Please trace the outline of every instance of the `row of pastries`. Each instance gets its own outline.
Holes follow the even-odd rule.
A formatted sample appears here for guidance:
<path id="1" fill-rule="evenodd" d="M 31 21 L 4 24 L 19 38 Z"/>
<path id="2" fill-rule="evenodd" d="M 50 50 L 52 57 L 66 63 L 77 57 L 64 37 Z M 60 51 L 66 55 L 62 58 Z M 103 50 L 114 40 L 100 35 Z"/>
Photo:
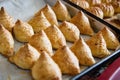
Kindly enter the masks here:
<path id="1" fill-rule="evenodd" d="M 30 69 L 33 77 L 36 80 L 62 80 L 62 74 L 75 75 L 80 73 L 80 65 L 90 66 L 94 64 L 95 62 L 94 56 L 95 57 L 102 58 L 107 56 L 111 54 L 108 49 L 116 49 L 120 44 L 118 40 L 114 34 L 107 28 L 106 27 L 97 33 L 95 34 L 93 29 L 91 28 L 89 20 L 85 14 L 81 11 L 78 12 L 75 16 L 71 17 L 66 7 L 62 2 L 58 1 L 57 1 L 55 5 L 52 7 L 48 5 L 45 6 L 36 13 L 35 14 L 28 22 L 24 22 L 20 20 L 18 20 L 14 23 L 11 21 L 12 17 L 10 17 L 4 9 L 3 7 L 1 8 L 0 13 L 0 53 L 7 57 L 8 58 L 10 62 L 15 64 L 19 67 L 23 69 Z M 22 42 L 27 42 L 22 46 L 21 46 L 14 54 L 14 37 L 17 41 Z M 83 34 L 91 36 L 86 42 L 79 34 Z M 66 40 L 74 43 L 71 45 L 73 46 L 69 47 L 67 45 Z M 53 48 L 57 50 L 53 54 Z M 63 22 L 59 23 L 58 25 L 58 20 Z"/>
<path id="2" fill-rule="evenodd" d="M 103 18 L 110 17 L 111 17 L 115 14 L 120 13 L 120 0 L 69 0 L 76 4 L 87 10 L 97 16 L 103 19 Z"/>

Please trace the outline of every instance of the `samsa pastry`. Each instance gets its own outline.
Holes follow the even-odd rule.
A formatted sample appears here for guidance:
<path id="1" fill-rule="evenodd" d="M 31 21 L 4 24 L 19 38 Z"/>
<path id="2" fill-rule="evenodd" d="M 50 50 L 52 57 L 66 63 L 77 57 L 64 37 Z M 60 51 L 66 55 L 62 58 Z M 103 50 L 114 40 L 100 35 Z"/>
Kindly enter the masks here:
<path id="1" fill-rule="evenodd" d="M 2 24 L 8 31 L 12 32 L 12 29 L 14 25 L 14 22 L 12 17 L 8 15 L 8 13 L 3 9 L 5 8 L 1 7 L 0 14 L 0 24 Z"/>
<path id="2" fill-rule="evenodd" d="M 79 62 L 77 58 L 74 54 L 69 48 L 70 47 L 64 46 L 60 48 L 59 48 L 52 57 L 54 61 L 58 64 L 63 74 L 66 74 L 75 75 L 80 73 L 80 69 Z"/>
<path id="3" fill-rule="evenodd" d="M 47 5 L 38 11 L 35 15 L 35 16 L 39 16 L 41 12 L 42 11 L 47 19 L 51 24 L 52 25 L 58 25 L 57 19 L 56 15 L 51 7 L 47 4 Z"/>
<path id="4" fill-rule="evenodd" d="M 98 33 L 100 34 L 97 34 L 93 36 L 88 40 L 86 42 L 90 48 L 92 52 L 92 55 L 95 57 L 102 58 L 107 56 L 111 54 L 110 53 L 107 48 L 106 43 L 102 35 L 102 33 Z"/>
<path id="5" fill-rule="evenodd" d="M 85 9 L 88 9 L 90 7 L 88 2 L 84 0 L 79 0 L 77 4 L 79 6 Z"/>
<path id="6" fill-rule="evenodd" d="M 81 11 L 77 13 L 70 21 L 72 23 L 76 25 L 80 31 L 81 34 L 91 35 L 95 34 L 94 33 L 90 25 L 90 23 L 86 15 Z"/>
<path id="7" fill-rule="evenodd" d="M 76 4 L 79 4 L 77 3 L 81 0 L 69 0 L 72 2 Z"/>
<path id="8" fill-rule="evenodd" d="M 114 9 L 115 13 L 120 13 L 120 1 L 115 1 L 117 2 L 113 2 L 112 5 Z"/>
<path id="9" fill-rule="evenodd" d="M 112 5 L 111 4 L 107 4 L 104 3 L 97 5 L 100 9 L 101 8 L 104 14 L 104 17 L 112 17 L 114 14 L 114 9 Z"/>
<path id="10" fill-rule="evenodd" d="M 1 25 L 0 26 L 0 53 L 4 55 L 5 56 L 9 57 L 13 55 L 14 49 L 14 41 L 12 36 L 10 32 Z"/>
<path id="11" fill-rule="evenodd" d="M 19 67 L 23 69 L 28 69 L 32 68 L 32 67 L 37 60 L 39 59 L 40 53 L 33 47 L 29 44 L 24 44 L 26 45 L 21 46 L 17 52 L 15 53 L 16 54 L 9 58 L 9 60 L 13 63 L 14 63 Z"/>
<path id="12" fill-rule="evenodd" d="M 34 47 L 41 53 L 41 51 L 46 51 L 51 57 L 53 54 L 53 52 L 51 43 L 46 34 L 42 29 L 41 31 L 35 34 L 30 38 L 29 43 Z"/>
<path id="13" fill-rule="evenodd" d="M 39 59 L 34 65 L 31 70 L 32 71 L 32 75 L 34 79 L 35 80 L 62 80 L 62 75 L 59 67 L 52 59 L 46 52 L 42 52 L 40 58 Z"/>
<path id="14" fill-rule="evenodd" d="M 59 28 L 64 35 L 67 41 L 74 42 L 79 39 L 80 36 L 80 32 L 78 28 L 76 27 L 78 26 L 76 26 L 72 23 L 65 21 L 59 25 Z"/>
<path id="15" fill-rule="evenodd" d="M 104 14 L 102 10 L 98 7 L 92 7 L 88 9 L 88 11 L 100 18 L 103 19 Z"/>
<path id="16" fill-rule="evenodd" d="M 34 36 L 34 30 L 33 32 L 32 26 L 27 23 L 20 20 L 17 20 L 13 28 L 13 32 L 16 39 L 17 40 L 21 42 L 28 42 L 28 41 L 33 34 Z"/>
<path id="17" fill-rule="evenodd" d="M 86 0 L 89 4 L 90 6 L 94 6 L 100 4 L 101 2 L 101 0 Z"/>
<path id="18" fill-rule="evenodd" d="M 112 0 L 101 0 L 102 3 L 104 3 L 108 4 L 112 2 Z"/>
<path id="19" fill-rule="evenodd" d="M 40 32 L 38 31 L 43 30 L 49 27 L 50 26 L 51 26 L 50 22 L 49 22 L 42 11 L 41 12 L 38 16 L 35 16 L 28 21 L 28 22 L 33 28 L 34 32 Z"/>
<path id="20" fill-rule="evenodd" d="M 89 47 L 81 37 L 80 39 L 73 44 L 71 48 L 71 49 L 79 60 L 79 62 L 81 65 L 85 65 L 90 66 L 94 64 L 95 62 L 95 61 L 92 55 L 91 51 Z"/>
<path id="21" fill-rule="evenodd" d="M 106 27 L 105 27 L 99 32 L 102 32 L 102 34 L 106 42 L 108 50 L 109 49 L 116 49 L 120 44 L 118 40 L 114 34 Z"/>
<path id="22" fill-rule="evenodd" d="M 58 20 L 63 21 L 70 21 L 71 18 L 69 13 L 65 5 L 59 0 L 58 0 L 54 6 L 53 5 L 53 9 L 56 15 Z"/>
<path id="23" fill-rule="evenodd" d="M 57 49 L 61 47 L 62 46 L 66 45 L 66 41 L 64 35 L 63 34 L 56 25 L 52 25 L 54 26 L 51 26 L 46 29 L 45 28 L 45 32 L 50 40 L 53 48 Z"/>

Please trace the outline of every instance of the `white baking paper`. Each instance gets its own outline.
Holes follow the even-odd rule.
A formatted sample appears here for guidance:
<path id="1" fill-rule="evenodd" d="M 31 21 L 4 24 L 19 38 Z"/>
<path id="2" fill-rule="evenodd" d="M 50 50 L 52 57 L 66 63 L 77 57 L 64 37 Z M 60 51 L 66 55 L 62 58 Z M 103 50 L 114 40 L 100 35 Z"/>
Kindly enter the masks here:
<path id="1" fill-rule="evenodd" d="M 15 19 L 15 22 L 18 18 L 19 19 L 23 21 L 27 21 L 39 10 L 46 5 L 45 1 L 43 0 L 0 0 L 0 7 L 4 7 L 5 9 L 8 13 L 10 15 Z M 10 63 L 4 56 L 0 55 L 0 80 L 33 80 L 31 74 L 32 73 L 28 70 L 23 70 L 19 68 L 15 65 Z M 19 47 L 23 45 L 23 43 L 20 43 L 15 40 L 15 50 L 16 52 L 19 48 Z M 63 80 L 69 80 L 71 77 L 72 76 L 64 75 L 63 78 Z"/>

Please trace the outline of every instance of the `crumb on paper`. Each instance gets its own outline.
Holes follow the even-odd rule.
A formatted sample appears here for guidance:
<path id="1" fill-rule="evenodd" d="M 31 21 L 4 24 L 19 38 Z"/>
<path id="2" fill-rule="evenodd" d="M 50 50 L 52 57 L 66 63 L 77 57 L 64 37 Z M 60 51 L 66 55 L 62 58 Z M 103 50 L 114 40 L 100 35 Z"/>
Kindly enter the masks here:
<path id="1" fill-rule="evenodd" d="M 11 76 L 9 75 L 8 74 L 7 80 L 11 80 Z"/>

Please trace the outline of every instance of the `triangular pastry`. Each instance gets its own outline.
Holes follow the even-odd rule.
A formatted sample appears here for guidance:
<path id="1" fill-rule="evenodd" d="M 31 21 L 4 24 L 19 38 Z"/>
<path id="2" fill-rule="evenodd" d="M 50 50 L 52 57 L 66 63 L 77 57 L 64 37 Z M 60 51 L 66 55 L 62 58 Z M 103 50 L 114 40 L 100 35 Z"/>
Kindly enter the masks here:
<path id="1" fill-rule="evenodd" d="M 78 5 L 83 8 L 86 9 L 88 9 L 90 7 L 88 2 L 84 0 L 79 0 L 77 5 Z"/>
<path id="2" fill-rule="evenodd" d="M 81 65 L 85 65 L 90 66 L 94 64 L 95 62 L 95 61 L 92 55 L 91 51 L 89 47 L 81 37 L 80 39 L 73 44 L 71 48 L 71 49 L 75 54 L 79 60 L 79 62 Z"/>
<path id="3" fill-rule="evenodd" d="M 31 70 L 32 71 L 32 75 L 35 80 L 62 80 L 62 75 L 60 70 L 58 66 L 46 52 L 44 52 L 46 51 L 42 52 L 40 58 L 39 59 L 34 65 Z"/>
<path id="4" fill-rule="evenodd" d="M 63 21 L 70 21 L 71 17 L 68 11 L 66 6 L 59 0 L 58 0 L 54 6 L 53 5 L 53 9 L 56 15 L 58 20 Z"/>
<path id="5" fill-rule="evenodd" d="M 116 49 L 120 44 L 118 40 L 114 34 L 106 27 L 104 27 L 101 31 L 104 38 L 106 42 L 108 50 L 109 49 Z"/>
<path id="6" fill-rule="evenodd" d="M 33 32 L 32 26 L 27 23 L 20 20 L 17 20 L 13 28 L 13 32 L 16 39 L 17 40 L 21 42 L 28 42 L 28 41 L 33 34 L 34 36 L 34 30 Z"/>
<path id="7" fill-rule="evenodd" d="M 54 61 L 58 64 L 63 74 L 66 74 L 75 75 L 80 73 L 80 69 L 79 62 L 77 58 L 74 54 L 69 48 L 70 47 L 64 46 L 60 48 L 59 48 L 52 57 Z"/>
<path id="8" fill-rule="evenodd" d="M 5 8 L 1 7 L 0 14 L 0 24 L 2 24 L 8 31 L 12 32 L 12 29 L 14 25 L 14 22 L 12 17 L 8 15 L 8 13 L 3 9 Z"/>
<path id="9" fill-rule="evenodd" d="M 106 3 L 107 4 L 112 2 L 112 0 L 105 0 L 101 0 L 102 3 Z M 114 1 L 116 0 L 113 0 Z"/>
<path id="10" fill-rule="evenodd" d="M 26 45 L 21 46 L 17 52 L 15 54 L 15 56 L 14 54 L 11 58 L 10 56 L 10 61 L 14 63 L 19 67 L 23 69 L 28 69 L 32 68 L 32 67 L 37 60 L 39 59 L 40 53 L 33 47 L 29 44 L 24 44 Z"/>
<path id="11" fill-rule="evenodd" d="M 53 52 L 51 43 L 46 34 L 42 29 L 41 31 L 35 34 L 29 39 L 29 43 L 39 51 L 39 52 L 44 51 L 46 51 L 51 57 L 53 54 Z"/>
<path id="12" fill-rule="evenodd" d="M 89 4 L 90 6 L 94 6 L 100 4 L 101 2 L 101 0 L 86 0 Z"/>
<path id="13" fill-rule="evenodd" d="M 100 34 L 97 34 L 93 36 L 88 40 L 86 42 L 90 48 L 92 52 L 92 55 L 95 57 L 102 58 L 107 56 L 111 54 L 110 53 L 107 48 L 106 43 L 102 35 L 102 33 L 98 33 Z"/>
<path id="14" fill-rule="evenodd" d="M 114 9 L 112 5 L 111 4 L 107 4 L 104 3 L 97 5 L 100 9 L 101 8 L 104 14 L 104 17 L 112 17 L 114 14 Z"/>
<path id="15" fill-rule="evenodd" d="M 41 12 L 42 11 L 47 19 L 51 24 L 52 25 L 58 25 L 57 19 L 56 15 L 51 7 L 47 4 L 47 5 L 38 11 L 35 15 L 35 16 L 39 16 Z"/>
<path id="16" fill-rule="evenodd" d="M 14 40 L 10 32 L 1 25 L 0 26 L 0 53 L 3 54 L 3 55 L 8 57 L 13 55 L 14 49 Z"/>
<path id="17" fill-rule="evenodd" d="M 41 10 L 41 13 L 37 16 L 35 16 L 27 22 L 33 27 L 34 31 L 35 32 L 39 32 L 40 30 L 44 30 L 45 29 L 51 25 L 45 16 Z"/>
<path id="18" fill-rule="evenodd" d="M 114 9 L 115 13 L 120 13 L 120 1 L 113 1 L 112 4 L 112 5 Z M 111 1 L 112 1 L 112 0 L 111 0 Z"/>
<path id="19" fill-rule="evenodd" d="M 80 35 L 80 32 L 78 28 L 76 27 L 78 26 L 76 26 L 72 23 L 65 21 L 59 25 L 59 28 L 64 35 L 67 41 L 69 41 L 73 42 L 79 39 Z"/>
<path id="20" fill-rule="evenodd" d="M 103 19 L 104 14 L 102 10 L 103 9 L 101 9 L 98 7 L 91 7 L 87 10 L 90 12 L 100 18 Z"/>
<path id="21" fill-rule="evenodd" d="M 81 34 L 93 35 L 94 33 L 90 25 L 90 23 L 86 15 L 81 11 L 79 12 L 72 18 L 70 22 L 71 22 L 77 26 L 80 31 Z"/>
<path id="22" fill-rule="evenodd" d="M 45 28 L 45 32 L 50 40 L 53 48 L 57 49 L 61 47 L 62 46 L 66 45 L 66 41 L 64 35 L 63 34 L 56 25 L 53 25 L 51 26 L 46 29 Z"/>

